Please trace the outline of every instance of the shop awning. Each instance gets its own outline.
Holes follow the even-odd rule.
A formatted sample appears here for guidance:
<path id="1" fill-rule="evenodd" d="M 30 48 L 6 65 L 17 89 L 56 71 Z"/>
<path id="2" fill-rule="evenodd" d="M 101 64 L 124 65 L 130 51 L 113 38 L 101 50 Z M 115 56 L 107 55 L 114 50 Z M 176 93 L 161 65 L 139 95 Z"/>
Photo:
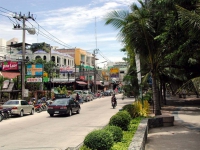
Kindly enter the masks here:
<path id="1" fill-rule="evenodd" d="M 82 81 L 77 81 L 75 82 L 81 85 L 86 85 L 88 84 Z"/>
<path id="2" fill-rule="evenodd" d="M 15 78 L 19 75 L 21 74 L 18 72 L 0 72 L 0 76 L 4 76 L 2 77 L 11 79 Z"/>
<path id="3" fill-rule="evenodd" d="M 101 85 L 103 84 L 99 81 L 96 81 L 96 85 Z"/>

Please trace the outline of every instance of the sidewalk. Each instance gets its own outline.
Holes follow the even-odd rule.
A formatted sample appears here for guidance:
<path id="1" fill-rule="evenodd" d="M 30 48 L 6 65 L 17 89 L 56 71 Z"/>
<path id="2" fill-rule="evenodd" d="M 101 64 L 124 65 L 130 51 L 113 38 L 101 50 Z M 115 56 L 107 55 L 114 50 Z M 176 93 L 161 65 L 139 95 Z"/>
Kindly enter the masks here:
<path id="1" fill-rule="evenodd" d="M 200 105 L 192 106 L 190 106 L 199 101 L 200 101 L 200 99 L 199 98 L 191 97 L 185 99 L 181 98 L 174 97 L 170 99 L 168 99 L 168 103 L 170 100 L 170 104 L 172 104 L 173 100 L 178 101 L 180 105 L 172 106 L 174 105 L 168 106 L 166 106 L 162 107 L 162 114 L 165 115 L 173 115 L 175 120 L 174 122 L 174 126 L 168 127 L 151 128 L 149 131 L 146 145 L 145 146 L 145 150 L 199 150 L 200 148 Z M 184 102 L 185 100 L 186 104 L 191 104 L 186 106 Z"/>

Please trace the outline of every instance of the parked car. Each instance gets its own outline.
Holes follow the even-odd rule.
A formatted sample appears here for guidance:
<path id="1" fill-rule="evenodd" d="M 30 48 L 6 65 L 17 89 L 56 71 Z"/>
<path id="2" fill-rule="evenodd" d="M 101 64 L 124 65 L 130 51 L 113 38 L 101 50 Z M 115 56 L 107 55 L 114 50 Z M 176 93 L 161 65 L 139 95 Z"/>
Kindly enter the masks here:
<path id="1" fill-rule="evenodd" d="M 114 91 L 110 89 L 111 90 L 108 90 L 104 91 L 104 96 L 113 96 L 111 95 L 115 92 Z"/>
<path id="2" fill-rule="evenodd" d="M 6 108 L 12 108 L 11 113 L 11 115 L 19 115 L 21 117 L 25 115 L 23 114 L 29 114 L 33 115 L 34 113 L 34 106 L 30 104 L 30 106 L 26 100 L 8 100 L 8 101 L 4 103 L 1 107 Z"/>
<path id="3" fill-rule="evenodd" d="M 89 90 L 84 90 L 83 93 L 83 100 L 86 101 L 90 101 L 94 99 L 93 96 L 92 92 L 88 91 Z"/>
<path id="4" fill-rule="evenodd" d="M 48 106 L 47 112 L 49 113 L 50 117 L 53 117 L 55 113 L 56 114 L 62 114 L 70 116 L 72 115 L 72 113 L 76 112 L 78 115 L 80 112 L 80 110 L 81 108 L 78 102 L 77 103 L 73 97 L 66 97 L 68 98 L 59 99 L 55 100 L 52 104 Z"/>

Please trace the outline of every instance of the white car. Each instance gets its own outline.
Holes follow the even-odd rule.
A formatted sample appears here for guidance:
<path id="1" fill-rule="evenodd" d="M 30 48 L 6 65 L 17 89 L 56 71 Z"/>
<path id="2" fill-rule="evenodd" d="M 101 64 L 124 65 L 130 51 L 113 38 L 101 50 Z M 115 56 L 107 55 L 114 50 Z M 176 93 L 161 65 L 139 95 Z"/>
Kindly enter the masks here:
<path id="1" fill-rule="evenodd" d="M 33 115 L 34 113 L 34 106 L 30 104 L 27 104 L 29 103 L 25 100 L 9 100 L 3 104 L 2 107 L 5 108 L 12 108 L 11 113 L 11 115 L 19 115 L 21 117 L 25 114 L 29 114 Z"/>
<path id="2" fill-rule="evenodd" d="M 83 97 L 84 101 L 92 101 L 93 99 L 93 97 L 92 92 L 85 90 L 83 92 Z"/>

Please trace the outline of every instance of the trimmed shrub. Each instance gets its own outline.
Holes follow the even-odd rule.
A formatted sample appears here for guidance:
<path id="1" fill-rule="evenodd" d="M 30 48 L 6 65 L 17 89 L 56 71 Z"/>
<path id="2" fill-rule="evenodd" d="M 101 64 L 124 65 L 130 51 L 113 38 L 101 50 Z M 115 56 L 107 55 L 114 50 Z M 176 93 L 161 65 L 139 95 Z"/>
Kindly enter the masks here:
<path id="1" fill-rule="evenodd" d="M 89 148 L 93 150 L 108 150 L 113 146 L 114 142 L 112 135 L 109 131 L 103 130 L 96 130 L 91 132 L 85 137 L 84 141 L 84 145 Z"/>
<path id="2" fill-rule="evenodd" d="M 133 119 L 134 118 L 137 116 L 135 110 L 134 104 L 126 104 L 128 105 L 124 105 L 122 108 L 122 109 L 127 111 Z"/>
<path id="3" fill-rule="evenodd" d="M 121 141 L 123 137 L 123 133 L 121 128 L 116 126 L 108 126 L 104 128 L 104 129 L 108 131 L 112 134 L 114 142 L 120 142 Z"/>
<path id="4" fill-rule="evenodd" d="M 131 118 L 130 114 L 126 111 L 121 111 L 119 112 L 110 118 L 109 125 L 117 126 L 121 128 L 121 129 L 125 131 L 128 130 L 128 127 L 130 123 L 131 119 Z"/>

